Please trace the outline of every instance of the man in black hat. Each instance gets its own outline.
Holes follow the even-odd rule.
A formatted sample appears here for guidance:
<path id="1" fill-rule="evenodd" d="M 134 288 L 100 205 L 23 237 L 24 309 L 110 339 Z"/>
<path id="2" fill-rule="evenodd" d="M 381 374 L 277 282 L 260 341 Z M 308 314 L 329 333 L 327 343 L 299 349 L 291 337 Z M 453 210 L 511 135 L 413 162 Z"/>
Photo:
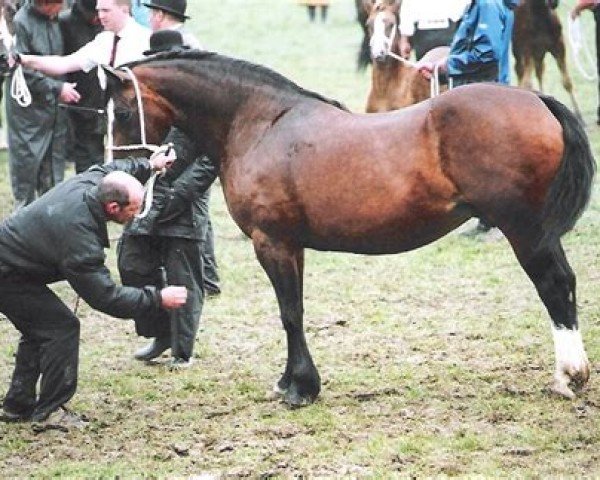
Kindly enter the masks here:
<path id="1" fill-rule="evenodd" d="M 198 49 L 202 48 L 199 42 L 191 33 L 187 32 L 184 26 L 184 22 L 191 17 L 186 16 L 187 0 L 150 0 L 143 4 L 150 9 L 150 23 L 151 29 L 155 32 L 162 30 L 176 30 L 180 32 L 183 38 L 183 45 L 190 47 L 188 48 Z"/>
<path id="2" fill-rule="evenodd" d="M 151 343 L 135 352 L 135 358 L 142 361 L 152 360 L 167 350 L 171 350 L 170 369 L 188 368 L 192 363 L 194 345 L 199 325 L 205 294 L 214 284 L 207 279 L 206 258 L 205 253 L 212 238 L 208 238 L 209 219 L 208 214 L 209 188 L 218 174 L 218 166 L 199 151 L 194 141 L 174 126 L 165 141 L 174 145 L 178 160 L 169 171 L 156 180 L 152 205 L 144 217 L 134 219 L 125 229 L 120 243 L 118 265 L 123 284 L 140 287 L 148 283 L 157 284 L 163 281 L 158 274 L 163 266 L 169 283 L 184 284 L 190 293 L 184 307 L 170 314 L 171 323 L 165 321 L 166 312 L 159 312 L 155 315 L 142 314 L 135 318 L 137 334 L 153 339 Z M 143 54 L 148 55 L 185 49 L 181 34 L 174 30 L 160 30 L 152 34 L 150 41 L 151 48 Z"/>

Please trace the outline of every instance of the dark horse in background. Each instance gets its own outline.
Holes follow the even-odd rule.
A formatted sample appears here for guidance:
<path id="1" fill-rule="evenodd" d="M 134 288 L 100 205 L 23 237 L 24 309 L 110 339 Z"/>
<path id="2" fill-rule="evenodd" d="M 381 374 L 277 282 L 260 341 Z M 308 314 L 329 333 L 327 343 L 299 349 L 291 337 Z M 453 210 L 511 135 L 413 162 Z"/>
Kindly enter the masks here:
<path id="1" fill-rule="evenodd" d="M 287 340 L 287 363 L 275 389 L 293 406 L 314 402 L 322 385 L 306 341 L 303 324 L 304 248 L 375 255 L 408 251 L 435 241 L 475 215 L 503 230 L 519 262 L 535 286 L 551 317 L 556 349 L 556 366 L 553 389 L 569 398 L 575 395 L 571 387 L 586 383 L 591 372 L 578 326 L 574 276 L 559 240 L 575 223 L 589 201 L 595 166 L 586 135 L 575 115 L 555 99 L 525 90 L 482 84 L 457 88 L 428 101 L 394 112 L 371 114 L 353 114 L 338 103 L 306 90 L 265 67 L 207 52 L 190 51 L 160 55 L 131 65 L 141 88 L 149 141 L 160 142 L 171 123 L 179 127 L 198 142 L 200 148 L 220 164 L 220 178 L 229 213 L 244 233 L 251 238 L 258 259 L 274 287 Z M 115 138 L 118 143 L 140 142 L 139 114 L 134 88 L 126 72 L 110 75 L 109 87 L 115 104 Z"/>
<path id="2" fill-rule="evenodd" d="M 425 79 L 414 66 L 400 60 L 400 36 L 398 31 L 400 2 L 391 2 L 383 0 L 378 0 L 373 4 L 366 23 L 369 41 L 369 52 L 372 59 L 371 86 L 367 99 L 366 112 L 384 112 L 405 107 L 427 99 L 432 95 L 430 81 Z M 423 61 L 435 62 L 447 56 L 449 51 L 449 47 L 437 47 L 424 54 Z"/>
<path id="3" fill-rule="evenodd" d="M 516 62 L 515 67 L 519 86 L 532 89 L 532 76 L 534 68 L 539 85 L 539 90 L 543 91 L 544 58 L 548 52 L 554 57 L 560 72 L 563 86 L 570 96 L 574 112 L 581 118 L 580 110 L 573 92 L 573 84 L 567 69 L 566 58 L 566 51 L 561 23 L 556 11 L 559 0 L 521 0 L 520 5 L 515 9 L 514 26 L 512 40 L 513 44 L 512 48 L 514 57 Z"/>

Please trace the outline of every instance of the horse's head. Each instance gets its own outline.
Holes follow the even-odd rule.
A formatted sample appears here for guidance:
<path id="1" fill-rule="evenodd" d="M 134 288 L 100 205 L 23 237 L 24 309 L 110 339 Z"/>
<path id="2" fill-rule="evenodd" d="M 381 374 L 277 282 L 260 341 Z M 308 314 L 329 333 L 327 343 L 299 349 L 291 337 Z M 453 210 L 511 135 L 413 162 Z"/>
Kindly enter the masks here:
<path id="1" fill-rule="evenodd" d="M 118 70 L 106 69 L 108 97 L 112 98 L 114 106 L 113 139 L 114 146 L 139 145 L 145 136 L 146 143 L 157 145 L 162 143 L 174 121 L 175 113 L 171 104 L 161 96 L 150 86 L 143 84 L 143 75 L 137 75 L 139 69 L 136 69 L 136 75 L 141 95 L 142 106 L 144 113 L 144 120 L 143 125 L 140 120 L 138 99 L 134 83 L 128 73 Z M 116 153 L 114 157 L 124 156 Z M 130 150 L 124 154 L 131 154 Z"/>
<path id="2" fill-rule="evenodd" d="M 369 44 L 370 48 L 371 58 L 375 61 L 380 62 L 384 62 L 397 43 L 398 37 L 398 32 L 399 12 L 400 2 L 396 0 L 374 0 L 367 21 L 367 29 L 370 40 Z"/>

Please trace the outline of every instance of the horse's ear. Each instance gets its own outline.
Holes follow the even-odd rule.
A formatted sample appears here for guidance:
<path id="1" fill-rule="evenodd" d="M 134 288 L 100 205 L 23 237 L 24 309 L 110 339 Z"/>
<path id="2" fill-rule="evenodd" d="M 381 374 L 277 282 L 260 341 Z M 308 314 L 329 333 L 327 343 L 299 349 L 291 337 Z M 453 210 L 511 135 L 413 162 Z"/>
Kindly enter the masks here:
<path id="1" fill-rule="evenodd" d="M 118 70 L 106 65 L 99 66 L 100 71 L 98 72 L 101 85 L 102 88 L 105 88 L 110 97 L 114 93 L 121 90 L 125 84 L 129 82 L 130 80 L 128 76 L 125 72 Z"/>

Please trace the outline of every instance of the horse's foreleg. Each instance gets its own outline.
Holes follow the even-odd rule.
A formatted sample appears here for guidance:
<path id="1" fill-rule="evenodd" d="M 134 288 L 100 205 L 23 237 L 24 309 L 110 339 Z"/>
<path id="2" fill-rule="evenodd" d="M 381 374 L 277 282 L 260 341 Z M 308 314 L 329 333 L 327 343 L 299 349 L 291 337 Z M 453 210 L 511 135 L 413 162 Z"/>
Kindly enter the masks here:
<path id="1" fill-rule="evenodd" d="M 556 360 L 556 370 L 554 376 L 553 391 L 568 398 L 574 398 L 575 394 L 569 386 L 581 387 L 588 381 L 590 373 L 590 367 L 578 326 L 576 309 L 575 276 L 566 258 L 559 241 L 554 246 L 546 247 L 533 252 L 529 251 L 527 253 L 516 251 L 522 266 L 534 284 L 551 317 Z"/>
<path id="2" fill-rule="evenodd" d="M 274 288 L 277 297 L 282 322 L 287 335 L 288 356 L 285 371 L 275 387 L 275 391 L 283 396 L 286 402 L 295 406 L 301 406 L 314 402 L 320 391 L 320 378 L 311 356 L 307 345 L 303 327 L 303 282 L 304 252 L 302 248 L 288 245 L 272 239 L 261 233 L 254 233 L 252 237 L 257 257 L 268 276 Z"/>

